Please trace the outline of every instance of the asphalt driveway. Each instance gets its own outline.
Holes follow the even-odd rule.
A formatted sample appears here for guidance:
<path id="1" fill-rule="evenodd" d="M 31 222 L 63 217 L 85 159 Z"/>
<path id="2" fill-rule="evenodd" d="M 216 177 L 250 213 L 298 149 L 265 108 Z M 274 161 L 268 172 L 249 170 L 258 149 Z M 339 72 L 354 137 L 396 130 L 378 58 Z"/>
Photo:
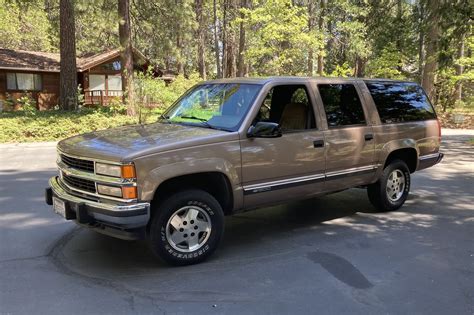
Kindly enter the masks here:
<path id="1" fill-rule="evenodd" d="M 53 143 L 14 145 L 0 145 L 0 313 L 14 314 L 179 313 L 210 314 L 235 313 L 273 314 L 286 313 L 377 313 L 474 314 L 474 158 L 473 131 L 444 130 L 443 152 L 447 155 L 440 165 L 413 175 L 411 196 L 404 207 L 394 213 L 374 214 L 363 189 L 354 189 L 328 196 L 278 207 L 267 208 L 227 218 L 225 239 L 221 247 L 209 261 L 199 265 L 176 268 L 169 267 L 154 259 L 143 242 L 130 242 L 113 239 L 79 227 L 58 217 L 44 202 L 43 191 L 49 177 L 55 174 L 55 148 Z"/>

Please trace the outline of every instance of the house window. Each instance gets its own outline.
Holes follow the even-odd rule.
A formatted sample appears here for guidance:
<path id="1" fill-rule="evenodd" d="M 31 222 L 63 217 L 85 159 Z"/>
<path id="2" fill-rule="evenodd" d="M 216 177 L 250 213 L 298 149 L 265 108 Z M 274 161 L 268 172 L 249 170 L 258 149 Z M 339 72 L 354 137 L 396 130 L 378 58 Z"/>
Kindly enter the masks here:
<path id="1" fill-rule="evenodd" d="M 106 78 L 105 75 L 91 75 L 93 74 L 89 75 L 89 89 L 92 90 L 105 90 L 105 82 Z"/>
<path id="2" fill-rule="evenodd" d="M 42 89 L 42 78 L 40 74 L 24 73 L 7 73 L 7 89 L 10 90 L 34 91 L 38 91 Z"/>
<path id="3" fill-rule="evenodd" d="M 108 90 L 111 91 L 122 91 L 122 80 L 121 75 L 108 75 Z"/>

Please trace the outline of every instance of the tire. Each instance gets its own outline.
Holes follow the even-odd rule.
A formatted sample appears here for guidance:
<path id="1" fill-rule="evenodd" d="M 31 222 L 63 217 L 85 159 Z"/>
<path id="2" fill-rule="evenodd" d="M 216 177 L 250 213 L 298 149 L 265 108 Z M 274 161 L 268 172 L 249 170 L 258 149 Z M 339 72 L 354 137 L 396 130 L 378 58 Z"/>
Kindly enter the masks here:
<path id="1" fill-rule="evenodd" d="M 157 206 L 153 211 L 148 237 L 149 246 L 154 254 L 169 264 L 178 266 L 195 264 L 203 261 L 211 255 L 217 248 L 222 238 L 224 230 L 224 213 L 219 203 L 213 196 L 206 192 L 201 190 L 186 190 L 173 195 Z"/>
<path id="2" fill-rule="evenodd" d="M 384 212 L 397 210 L 403 205 L 407 198 L 409 193 L 411 180 L 410 179 L 410 172 L 405 162 L 401 160 L 393 160 L 390 164 L 385 167 L 382 175 L 377 182 L 368 186 L 367 190 L 369 199 L 370 201 L 377 211 Z"/>

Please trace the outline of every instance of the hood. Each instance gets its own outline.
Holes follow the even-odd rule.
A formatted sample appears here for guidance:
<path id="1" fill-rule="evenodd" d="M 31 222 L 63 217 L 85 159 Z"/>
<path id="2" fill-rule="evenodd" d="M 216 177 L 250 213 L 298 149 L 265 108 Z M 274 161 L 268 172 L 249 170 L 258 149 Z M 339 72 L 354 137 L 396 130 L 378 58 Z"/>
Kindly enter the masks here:
<path id="1" fill-rule="evenodd" d="M 120 162 L 127 162 L 141 156 L 175 149 L 224 141 L 235 140 L 239 138 L 237 132 L 230 132 L 192 126 L 166 123 L 154 123 L 146 125 L 137 125 L 127 126 L 88 133 L 76 136 L 63 140 L 58 143 L 58 149 L 65 153 L 81 157 Z"/>

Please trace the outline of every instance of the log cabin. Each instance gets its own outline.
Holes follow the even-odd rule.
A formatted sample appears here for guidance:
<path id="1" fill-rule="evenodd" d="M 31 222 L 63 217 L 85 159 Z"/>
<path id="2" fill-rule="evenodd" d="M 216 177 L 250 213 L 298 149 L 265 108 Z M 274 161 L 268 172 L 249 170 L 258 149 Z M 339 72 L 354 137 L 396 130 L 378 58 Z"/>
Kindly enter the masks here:
<path id="1" fill-rule="evenodd" d="M 26 94 L 35 101 L 37 109 L 42 110 L 50 109 L 58 104 L 59 92 L 60 54 L 55 53 L 4 49 L 0 49 L 0 111 L 7 108 L 6 104 L 15 104 L 18 99 Z M 77 58 L 77 80 L 83 92 L 85 105 L 107 105 L 113 98 L 122 98 L 122 82 L 121 73 L 120 50 L 116 49 L 101 53 L 85 55 Z M 172 80 L 173 76 L 170 72 L 166 72 L 155 67 L 150 62 L 141 52 L 134 48 L 133 52 L 134 66 L 135 71 L 146 71 L 151 65 L 154 75 L 168 81 Z"/>

